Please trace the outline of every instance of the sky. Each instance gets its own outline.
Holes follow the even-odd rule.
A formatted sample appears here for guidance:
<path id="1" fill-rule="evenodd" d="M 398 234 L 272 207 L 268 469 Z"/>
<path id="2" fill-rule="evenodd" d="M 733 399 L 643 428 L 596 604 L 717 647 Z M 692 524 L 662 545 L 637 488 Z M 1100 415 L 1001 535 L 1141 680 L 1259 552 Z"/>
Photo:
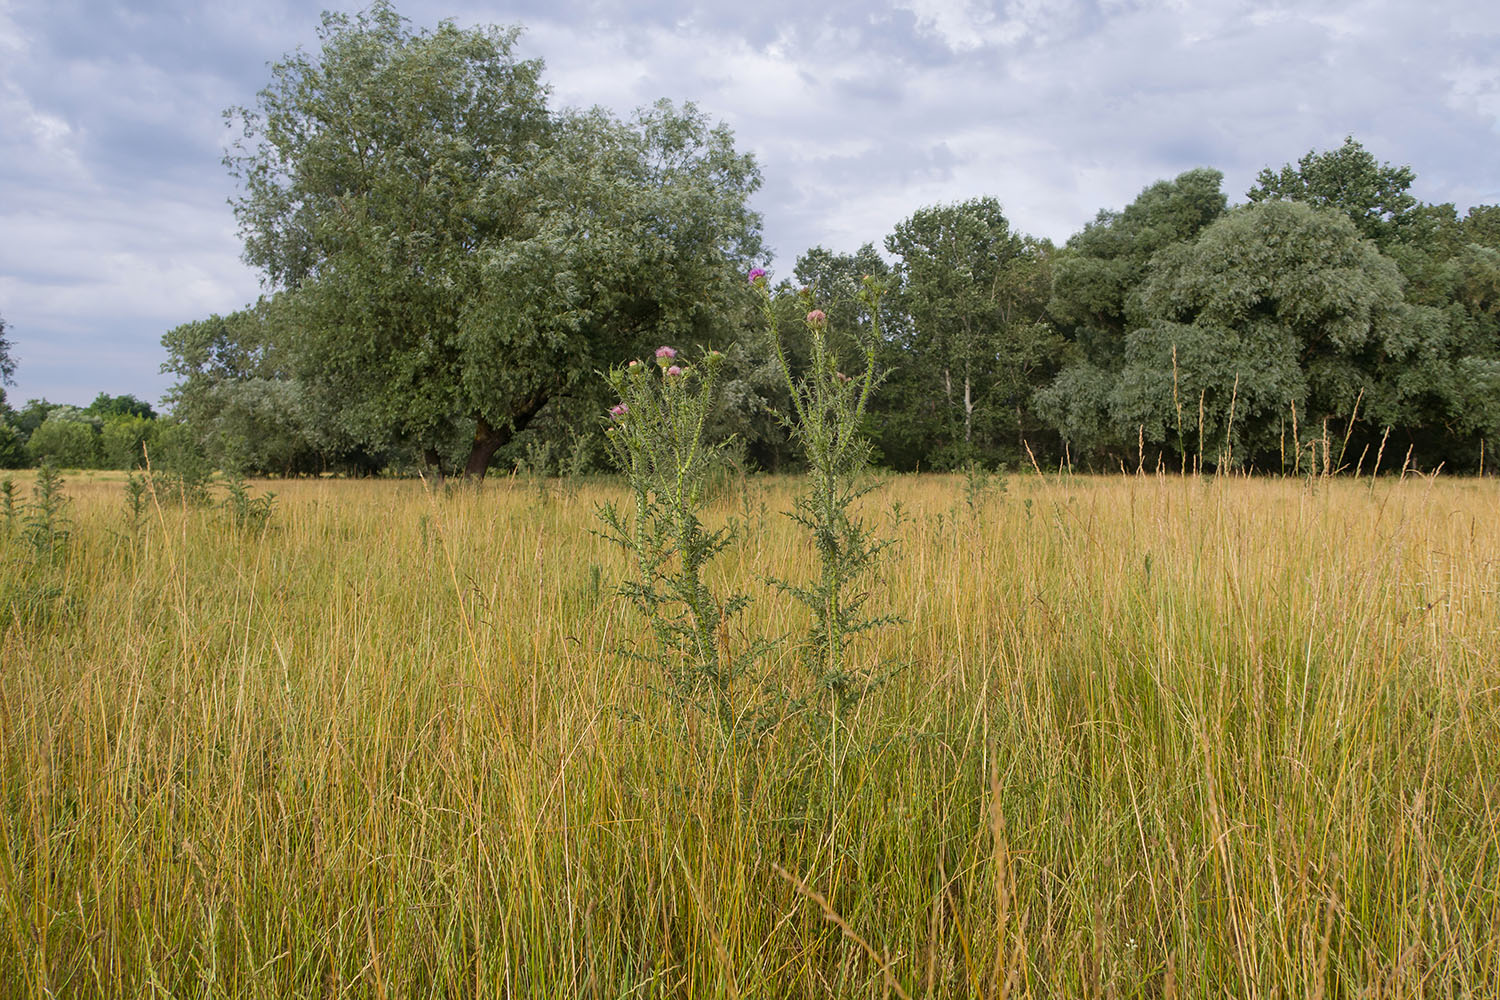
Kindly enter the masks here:
<path id="1" fill-rule="evenodd" d="M 1500 200 L 1500 6 L 1472 0 L 1304 0 L 1288 3 L 1097 0 L 904 0 L 690 4 L 665 0 L 522 0 L 507 5 L 460 0 L 397 0 L 397 10 L 420 28 L 443 21 L 525 25 L 519 54 L 544 59 L 553 107 L 602 105 L 622 116 L 659 98 L 688 101 L 733 128 L 740 149 L 754 152 L 765 182 L 754 198 L 775 270 L 786 273 L 809 246 L 849 251 L 883 238 L 918 207 L 988 195 L 999 199 L 1015 229 L 1063 242 L 1102 210 L 1123 208 L 1147 185 L 1201 165 L 1220 169 L 1231 203 L 1241 201 L 1259 171 L 1356 138 L 1381 161 L 1414 168 L 1416 197 L 1466 208 Z M 299 46 L 315 51 L 321 9 L 358 10 L 362 2 L 277 0 L 235 5 L 202 0 L 0 0 L 0 309 L 19 369 L 6 397 L 86 404 L 99 392 L 134 394 L 155 403 L 171 386 L 159 338 L 175 325 L 243 307 L 262 293 L 259 276 L 239 259 L 241 246 L 229 201 L 237 190 L 221 159 L 230 140 L 223 109 L 253 103 L 274 62 Z"/>

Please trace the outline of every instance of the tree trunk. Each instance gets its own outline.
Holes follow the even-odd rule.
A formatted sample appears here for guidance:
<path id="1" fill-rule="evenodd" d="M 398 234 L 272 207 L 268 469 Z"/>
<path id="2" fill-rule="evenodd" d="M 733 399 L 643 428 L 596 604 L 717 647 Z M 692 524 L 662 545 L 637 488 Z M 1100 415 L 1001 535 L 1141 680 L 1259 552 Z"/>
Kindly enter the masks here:
<path id="1" fill-rule="evenodd" d="M 464 479 L 482 480 L 487 471 L 490 461 L 497 450 L 508 443 L 513 434 L 495 429 L 482 417 L 477 417 L 474 437 L 470 453 L 463 471 Z"/>
<path id="2" fill-rule="evenodd" d="M 476 428 L 471 451 L 464 468 L 463 475 L 466 479 L 483 480 L 494 454 L 528 426 L 531 421 L 544 406 L 550 397 L 544 394 L 526 400 L 518 405 L 512 416 L 509 428 L 493 428 L 483 416 L 476 416 Z"/>
<path id="3" fill-rule="evenodd" d="M 966 446 L 971 443 L 973 405 L 971 379 L 966 367 L 964 379 L 964 438 Z"/>

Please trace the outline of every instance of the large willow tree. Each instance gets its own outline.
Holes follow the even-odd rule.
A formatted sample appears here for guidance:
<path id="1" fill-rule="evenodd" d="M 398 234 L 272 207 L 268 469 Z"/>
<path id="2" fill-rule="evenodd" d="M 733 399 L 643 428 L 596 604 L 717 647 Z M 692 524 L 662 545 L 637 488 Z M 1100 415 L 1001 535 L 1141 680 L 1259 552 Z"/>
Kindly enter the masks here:
<path id="1" fill-rule="evenodd" d="M 538 62 L 515 57 L 516 29 L 439 27 L 415 32 L 388 4 L 378 3 L 360 15 L 324 14 L 318 54 L 298 51 L 276 65 L 255 106 L 230 111 L 242 134 L 226 161 L 244 189 L 235 205 L 249 262 L 290 301 L 278 333 L 298 379 L 337 425 L 326 430 L 371 449 L 415 448 L 439 469 L 456 438 L 465 439 L 463 472 L 482 477 L 495 453 L 547 408 L 590 381 L 595 370 L 653 340 L 717 340 L 740 272 L 759 252 L 759 220 L 744 204 L 760 180 L 752 158 L 736 153 L 729 131 L 664 102 L 624 123 L 602 113 L 551 113 Z"/>

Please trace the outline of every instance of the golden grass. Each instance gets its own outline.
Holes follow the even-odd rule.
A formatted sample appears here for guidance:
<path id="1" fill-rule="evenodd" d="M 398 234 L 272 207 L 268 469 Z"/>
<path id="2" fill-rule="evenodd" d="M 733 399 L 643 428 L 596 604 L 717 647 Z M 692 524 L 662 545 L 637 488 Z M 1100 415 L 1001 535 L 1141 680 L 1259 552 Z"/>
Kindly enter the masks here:
<path id="1" fill-rule="evenodd" d="M 0 541 L 0 786 L 0 991 L 12 996 L 1189 997 L 1500 996 L 1500 494 L 1491 482 L 1018 477 L 971 509 L 958 478 L 895 478 L 874 495 L 870 515 L 896 500 L 911 514 L 873 602 L 907 617 L 859 651 L 906 664 L 828 745 L 793 717 L 754 747 L 723 748 L 653 692 L 649 667 L 618 654 L 649 631 L 609 590 L 626 567 L 592 531 L 594 504 L 618 494 L 609 482 L 543 494 L 519 481 L 431 497 L 417 483 L 284 482 L 266 535 L 237 532 L 219 511 L 158 510 L 132 531 L 117 477 L 69 477 L 73 538 L 63 566 L 35 566 L 18 540 Z M 793 481 L 753 480 L 719 501 L 715 516 L 743 518 L 747 536 L 719 570 L 758 598 L 732 640 L 799 629 L 798 611 L 759 580 L 806 575 L 813 554 L 785 517 Z M 787 655 L 767 665 L 785 685 L 802 686 Z"/>

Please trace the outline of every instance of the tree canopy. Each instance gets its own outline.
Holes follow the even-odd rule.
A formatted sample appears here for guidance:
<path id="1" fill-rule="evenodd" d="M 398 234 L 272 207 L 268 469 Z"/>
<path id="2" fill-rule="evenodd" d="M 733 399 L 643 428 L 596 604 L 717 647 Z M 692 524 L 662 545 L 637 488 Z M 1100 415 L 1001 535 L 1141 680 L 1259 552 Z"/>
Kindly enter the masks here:
<path id="1" fill-rule="evenodd" d="M 539 61 L 515 58 L 516 29 L 439 27 L 415 32 L 387 3 L 356 15 L 324 14 L 318 55 L 299 52 L 276 64 L 255 108 L 231 111 L 243 134 L 227 161 L 245 191 L 235 205 L 249 260 L 287 300 L 275 331 L 288 368 L 340 436 L 369 449 L 410 446 L 441 471 L 448 452 L 460 454 L 466 474 L 482 476 L 495 452 L 546 410 L 587 387 L 594 371 L 653 338 L 708 339 L 726 323 L 725 289 L 759 249 L 759 219 L 744 203 L 760 181 L 753 159 L 734 150 L 732 135 L 692 108 L 661 103 L 624 123 L 598 111 L 550 113 Z"/>
<path id="2" fill-rule="evenodd" d="M 1269 200 L 1291 200 L 1336 210 L 1348 216 L 1363 236 L 1384 245 L 1392 242 L 1412 217 L 1419 202 L 1407 192 L 1416 177 L 1411 168 L 1381 164 L 1352 137 L 1347 137 L 1340 148 L 1324 152 L 1310 151 L 1300 158 L 1296 166 L 1287 163 L 1279 171 L 1263 168 L 1247 195 L 1252 204 Z"/>
<path id="3" fill-rule="evenodd" d="M 11 353 L 11 344 L 7 335 L 7 326 L 3 316 L 0 316 L 0 407 L 4 407 L 5 399 L 4 387 L 14 384 L 13 380 L 16 367 L 16 362 Z"/>
<path id="4" fill-rule="evenodd" d="M 601 110 L 551 109 L 540 62 L 517 57 L 518 28 L 413 28 L 382 0 L 361 14 L 324 14 L 317 50 L 287 55 L 252 105 L 228 113 L 240 132 L 226 162 L 243 187 L 235 205 L 248 261 L 262 271 L 268 293 L 253 307 L 177 327 L 166 335 L 176 433 L 224 468 L 278 472 L 426 467 L 481 476 L 494 460 L 537 471 L 595 463 L 606 386 L 596 373 L 662 343 L 722 349 L 721 396 L 705 426 L 746 463 L 777 469 L 797 460 L 779 413 L 790 403 L 743 277 L 752 264 L 767 266 L 749 199 L 761 181 L 754 159 L 692 105 L 662 101 L 623 120 Z M 1296 459 L 1335 428 L 1341 442 L 1362 450 L 1390 435 L 1418 461 L 1473 469 L 1500 430 L 1500 207 L 1421 204 L 1410 192 L 1414 171 L 1379 161 L 1353 139 L 1260 174 L 1245 206 L 1229 207 L 1221 172 L 1204 166 L 1149 185 L 1126 207 L 1102 210 L 1061 248 L 1017 231 L 994 196 L 923 207 L 853 253 L 813 246 L 772 290 L 771 309 L 790 325 L 815 308 L 827 313 L 831 350 L 847 356 L 874 325 L 856 294 L 866 274 L 891 287 L 880 308 L 882 388 L 864 419 L 881 461 L 898 470 L 1060 459 L 1116 467 L 1128 460 L 1230 462 L 1266 469 Z M 147 427 L 108 422 L 150 419 L 140 400 L 102 395 L 88 411 L 99 418 L 95 460 L 115 463 L 139 448 Z M 28 442 L 56 407 L 41 401 L 7 417 L 12 442 Z M 82 443 L 83 432 L 61 420 L 41 435 Z M 0 377 L 14 370 L 0 323 Z"/>
<path id="5" fill-rule="evenodd" d="M 996 439 L 1020 432 L 1022 410 L 1029 401 L 1031 375 L 1052 360 L 1057 346 L 1049 328 L 1039 323 L 1047 298 L 1047 267 L 1053 247 L 1013 231 L 997 199 L 987 197 L 922 209 L 898 224 L 886 241 L 886 250 L 898 256 L 899 306 L 908 318 L 910 372 L 895 375 L 930 402 L 929 424 L 948 425 L 947 447 L 928 457 L 931 464 L 950 467 L 991 451 Z"/>

